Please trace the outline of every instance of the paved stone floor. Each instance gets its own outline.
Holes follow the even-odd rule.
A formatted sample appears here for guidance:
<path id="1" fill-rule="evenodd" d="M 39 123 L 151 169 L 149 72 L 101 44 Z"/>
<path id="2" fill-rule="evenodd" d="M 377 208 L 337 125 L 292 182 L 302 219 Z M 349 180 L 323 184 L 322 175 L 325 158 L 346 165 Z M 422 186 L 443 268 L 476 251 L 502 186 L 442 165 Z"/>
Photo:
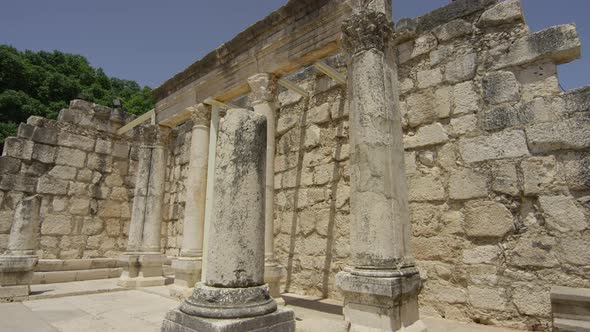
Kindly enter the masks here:
<path id="1" fill-rule="evenodd" d="M 178 305 L 177 301 L 169 297 L 167 286 L 146 288 L 139 290 L 125 290 L 116 286 L 115 279 L 32 286 L 33 299 L 22 303 L 14 303 L 0 304 L 0 332 L 91 332 L 122 331 L 159 331 L 164 314 L 170 309 Z M 297 318 L 297 331 L 306 332 L 335 332 L 343 330 L 343 320 L 339 303 L 334 301 L 300 297 L 295 295 L 285 295 L 286 306 L 295 310 Z M 493 332 L 507 332 L 512 330 L 456 322 L 442 319 L 424 318 L 430 332 L 468 332 L 472 331 Z M 79 294 L 73 296 L 67 294 Z"/>

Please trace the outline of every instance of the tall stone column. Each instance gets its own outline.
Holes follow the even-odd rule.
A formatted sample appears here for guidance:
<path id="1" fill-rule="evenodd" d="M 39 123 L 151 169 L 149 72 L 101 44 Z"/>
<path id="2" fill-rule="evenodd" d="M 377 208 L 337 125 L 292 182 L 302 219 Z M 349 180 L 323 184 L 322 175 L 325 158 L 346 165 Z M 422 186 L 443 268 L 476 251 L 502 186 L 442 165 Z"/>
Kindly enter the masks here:
<path id="1" fill-rule="evenodd" d="M 267 121 L 266 167 L 265 204 L 265 269 L 264 276 L 265 282 L 269 285 L 271 296 L 275 298 L 280 298 L 280 283 L 281 279 L 285 274 L 285 268 L 279 265 L 274 256 L 274 183 L 275 173 L 274 162 L 275 158 L 276 112 L 278 108 L 277 91 L 277 79 L 273 74 L 261 73 L 253 76 L 248 79 L 248 83 L 251 89 L 250 100 L 255 112 L 266 117 Z"/>
<path id="2" fill-rule="evenodd" d="M 26 300 L 30 292 L 30 286 L 35 267 L 38 261 L 38 257 L 35 253 L 38 244 L 39 216 L 41 201 L 41 197 L 36 195 L 25 198 L 17 205 L 14 216 L 9 239 L 8 250 L 4 255 L 0 256 L 0 302 Z"/>
<path id="3" fill-rule="evenodd" d="M 162 206 L 164 198 L 164 188 L 166 171 L 167 151 L 167 141 L 170 129 L 156 125 L 147 125 L 139 128 L 139 134 L 137 138 L 140 142 L 138 168 L 136 174 L 136 184 L 132 212 L 127 253 L 121 257 L 124 266 L 124 270 L 118 282 L 119 286 L 131 288 L 164 285 L 165 280 L 163 276 L 163 264 L 167 259 L 161 252 L 161 242 Z"/>
<path id="4" fill-rule="evenodd" d="M 277 308 L 276 301 L 270 296 L 268 285 L 264 284 L 264 237 L 265 221 L 264 217 L 265 197 L 266 120 L 263 116 L 241 109 L 229 110 L 220 127 L 215 172 L 215 222 L 211 225 L 208 237 L 207 269 L 204 282 L 198 283 L 191 297 L 183 302 L 180 307 L 168 313 L 162 327 L 162 332 L 173 331 L 267 331 L 288 332 L 296 330 L 293 311 Z"/>
<path id="5" fill-rule="evenodd" d="M 186 182 L 186 198 L 184 218 L 182 250 L 179 257 L 173 261 L 172 266 L 175 272 L 175 279 L 174 286 L 170 288 L 170 295 L 182 298 L 190 297 L 193 288 L 201 276 L 206 196 L 209 143 L 209 129 L 211 118 L 211 106 L 203 104 L 188 108 L 191 113 L 193 123 L 188 178 Z"/>
<path id="6" fill-rule="evenodd" d="M 424 331 L 425 327 L 419 319 L 417 298 L 420 290 L 420 278 L 410 251 L 411 238 L 401 121 L 397 91 L 396 67 L 391 47 L 393 28 L 390 10 L 391 0 L 364 1 L 343 24 L 343 45 L 349 56 L 348 71 L 348 94 L 351 118 L 350 130 L 351 140 L 351 267 L 337 275 L 337 285 L 344 294 L 344 313 L 349 331 Z"/>

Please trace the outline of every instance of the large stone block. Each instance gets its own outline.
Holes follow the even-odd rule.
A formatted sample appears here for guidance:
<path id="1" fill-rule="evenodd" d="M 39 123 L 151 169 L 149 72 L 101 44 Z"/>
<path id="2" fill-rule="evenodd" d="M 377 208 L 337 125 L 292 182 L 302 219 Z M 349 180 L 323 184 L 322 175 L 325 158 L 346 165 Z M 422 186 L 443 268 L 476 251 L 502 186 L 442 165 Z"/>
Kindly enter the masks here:
<path id="1" fill-rule="evenodd" d="M 529 155 L 525 134 L 522 130 L 506 130 L 506 131 L 495 133 L 487 136 L 483 136 L 472 138 L 464 138 L 460 140 L 459 145 L 461 156 L 465 162 L 469 163 L 490 160 L 510 158 L 514 158 Z"/>
<path id="2" fill-rule="evenodd" d="M 58 136 L 57 130 L 48 128 L 36 127 L 33 132 L 32 139 L 35 142 L 44 144 L 53 145 L 57 144 L 57 134 Z"/>
<path id="3" fill-rule="evenodd" d="M 414 136 L 404 136 L 404 148 L 409 149 L 418 148 L 428 146 L 441 144 L 447 142 L 449 138 L 447 133 L 443 126 L 439 123 L 435 123 L 433 124 L 424 126 L 418 129 Z"/>
<path id="4" fill-rule="evenodd" d="M 519 193 L 519 183 L 518 176 L 515 163 L 510 161 L 496 161 L 492 166 L 492 190 L 497 192 L 515 196 Z"/>
<path id="5" fill-rule="evenodd" d="M 583 149 L 590 146 L 590 118 L 577 117 L 558 122 L 542 123 L 529 126 L 526 128 L 527 138 L 532 152 L 546 152 L 565 149 Z"/>
<path id="6" fill-rule="evenodd" d="M 516 266 L 522 268 L 550 268 L 559 266 L 559 262 L 555 257 L 556 242 L 554 238 L 547 236 L 533 236 L 531 237 L 519 239 L 517 244 L 508 256 L 508 263 L 512 266 Z"/>
<path id="7" fill-rule="evenodd" d="M 65 147 L 58 147 L 57 154 L 55 162 L 56 164 L 63 165 L 72 166 L 78 168 L 83 168 L 85 164 L 86 158 L 86 153 L 83 151 L 77 149 Z"/>
<path id="8" fill-rule="evenodd" d="M 590 265 L 590 241 L 588 241 L 588 236 L 583 237 L 579 237 L 575 238 L 569 237 L 561 238 L 559 241 L 558 250 L 557 254 L 561 261 L 574 265 L 585 267 Z"/>
<path id="9" fill-rule="evenodd" d="M 30 177 L 12 174 L 7 174 L 9 175 L 0 176 L 0 189 L 10 191 L 15 191 L 31 193 L 35 192 L 36 190 L 38 179 L 34 177 Z"/>
<path id="10" fill-rule="evenodd" d="M 488 181 L 488 176 L 476 170 L 470 169 L 453 170 L 449 179 L 449 198 L 457 200 L 463 200 L 483 197 L 487 197 L 488 193 L 487 185 Z"/>
<path id="11" fill-rule="evenodd" d="M 523 177 L 523 187 L 525 195 L 535 195 L 544 192 L 550 191 L 557 174 L 557 163 L 554 156 L 550 156 L 546 157 L 536 157 L 527 159 L 522 162 L 521 165 Z"/>
<path id="12" fill-rule="evenodd" d="M 34 143 L 30 140 L 14 137 L 7 137 L 4 142 L 3 156 L 7 156 L 25 160 L 30 160 L 32 156 Z"/>
<path id="13" fill-rule="evenodd" d="M 32 159 L 35 160 L 39 161 L 43 163 L 54 163 L 57 148 L 52 146 L 41 144 L 35 144 L 33 148 Z"/>
<path id="14" fill-rule="evenodd" d="M 445 199 L 445 191 L 440 179 L 435 176 L 430 175 L 426 176 L 419 175 L 414 177 L 410 178 L 409 183 L 409 201 L 437 201 Z"/>
<path id="15" fill-rule="evenodd" d="M 540 286 L 534 285 L 527 283 L 514 283 L 513 285 L 512 300 L 518 310 L 521 314 L 539 317 L 543 317 L 547 318 L 550 317 L 551 308 L 549 288 L 546 289 Z"/>
<path id="16" fill-rule="evenodd" d="M 540 207 L 545 217 L 545 221 L 548 227 L 562 232 L 575 231 L 584 231 L 588 226 L 588 221 L 582 208 L 581 208 L 573 197 L 569 196 L 557 195 L 559 196 L 540 196 L 539 201 Z"/>
<path id="17" fill-rule="evenodd" d="M 476 91 L 475 85 L 473 81 L 469 81 L 460 83 L 453 86 L 453 97 L 454 109 L 453 114 L 464 114 L 474 112 L 479 110 L 479 104 L 481 97 Z"/>
<path id="18" fill-rule="evenodd" d="M 489 104 L 501 104 L 501 103 L 517 101 L 520 99 L 520 84 L 513 73 L 508 71 L 500 71 L 496 72 L 490 73 L 483 77 L 482 82 L 482 86 L 484 98 Z"/>
<path id="19" fill-rule="evenodd" d="M 458 19 L 442 25 L 436 28 L 433 32 L 434 34 L 440 42 L 444 42 L 453 39 L 461 37 L 469 34 L 473 32 L 473 28 L 472 24 L 462 19 Z"/>
<path id="20" fill-rule="evenodd" d="M 40 178 L 37 187 L 37 192 L 42 194 L 65 195 L 68 193 L 68 185 L 69 185 L 68 181 L 44 176 Z"/>
<path id="21" fill-rule="evenodd" d="M 485 245 L 483 246 L 479 246 L 469 250 L 465 250 L 463 253 L 463 262 L 466 264 L 494 264 L 502 252 L 499 246 L 495 245 Z"/>
<path id="22" fill-rule="evenodd" d="M 294 115 L 281 115 L 277 122 L 277 135 L 282 135 L 288 131 L 296 126 L 299 121 L 299 119 Z"/>
<path id="23" fill-rule="evenodd" d="M 473 79 L 476 73 L 477 67 L 478 66 L 476 53 L 471 53 L 456 58 L 456 59 L 448 63 L 445 67 L 445 80 L 451 84 L 458 83 L 469 80 Z"/>
<path id="24" fill-rule="evenodd" d="M 86 136 L 78 135 L 66 132 L 60 132 L 58 135 L 58 145 L 77 149 L 89 152 L 94 150 L 95 140 Z"/>
<path id="25" fill-rule="evenodd" d="M 498 4 L 487 10 L 481 15 L 480 19 L 477 24 L 483 27 L 496 26 L 516 22 L 524 22 L 523 9 L 522 11 L 521 0 L 509 0 L 507 1 L 498 3 Z"/>
<path id="26" fill-rule="evenodd" d="M 466 235 L 470 237 L 483 238 L 502 238 L 514 230 L 514 224 L 512 215 L 508 209 L 503 205 L 499 203 L 491 201 L 473 201 L 466 204 L 465 215 L 465 224 L 464 226 Z"/>
<path id="27" fill-rule="evenodd" d="M 72 229 L 72 217 L 64 215 L 45 215 L 42 221 L 41 225 L 41 235 L 67 235 L 71 233 Z"/>
<path id="28" fill-rule="evenodd" d="M 427 123 L 431 123 L 437 118 L 436 114 L 434 110 L 435 108 L 434 104 L 435 102 L 434 97 L 431 91 L 424 91 L 422 92 L 416 93 L 408 95 L 406 99 L 407 109 L 407 115 L 408 123 L 411 127 L 415 127 Z"/>
<path id="29" fill-rule="evenodd" d="M 418 87 L 419 89 L 423 89 L 431 87 L 438 85 L 442 82 L 443 77 L 440 68 L 436 68 L 434 69 L 420 71 L 417 73 Z"/>
<path id="30" fill-rule="evenodd" d="M 73 180 L 77 177 L 76 176 L 77 169 L 73 167 L 59 165 L 55 165 L 49 172 L 48 175 L 57 179 L 69 180 Z"/>
<path id="31" fill-rule="evenodd" d="M 590 111 L 590 86 L 575 89 L 567 92 L 563 97 L 565 101 L 566 106 L 564 111 L 571 112 L 577 112 Z"/>
<path id="32" fill-rule="evenodd" d="M 502 288 L 485 288 L 474 286 L 469 286 L 468 288 L 470 303 L 476 308 L 492 310 L 500 311 L 504 311 L 506 308 L 506 299 L 505 290 Z"/>
<path id="33" fill-rule="evenodd" d="M 15 174 L 19 172 L 21 167 L 21 161 L 18 159 L 12 157 L 4 156 L 0 156 L 0 174 Z"/>
<path id="34" fill-rule="evenodd" d="M 581 47 L 579 38 L 574 24 L 555 26 L 532 34 L 522 38 L 513 43 L 509 48 L 498 56 L 490 59 L 490 65 L 492 69 L 498 69 L 531 63 L 543 59 L 550 59 L 557 64 L 567 63 L 579 58 L 581 54 Z"/>

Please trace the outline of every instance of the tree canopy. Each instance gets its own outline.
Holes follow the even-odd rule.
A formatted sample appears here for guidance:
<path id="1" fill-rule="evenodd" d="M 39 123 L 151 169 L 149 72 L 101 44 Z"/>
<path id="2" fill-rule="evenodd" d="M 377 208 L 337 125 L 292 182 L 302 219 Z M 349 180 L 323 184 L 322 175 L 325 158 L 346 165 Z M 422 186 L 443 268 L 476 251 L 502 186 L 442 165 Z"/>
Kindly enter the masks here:
<path id="1" fill-rule="evenodd" d="M 111 107 L 113 99 L 121 99 L 126 111 L 138 115 L 146 112 L 155 106 L 150 87 L 142 87 L 134 81 L 121 79 L 107 76 L 101 68 L 93 68 L 85 57 L 79 55 L 69 54 L 58 51 L 49 52 L 43 51 L 36 52 L 27 50 L 20 51 L 13 47 L 6 45 L 0 45 L 0 146 L 6 137 L 15 135 L 19 124 L 34 115 L 55 119 L 60 110 L 67 107 L 71 99 L 82 99 Z"/>

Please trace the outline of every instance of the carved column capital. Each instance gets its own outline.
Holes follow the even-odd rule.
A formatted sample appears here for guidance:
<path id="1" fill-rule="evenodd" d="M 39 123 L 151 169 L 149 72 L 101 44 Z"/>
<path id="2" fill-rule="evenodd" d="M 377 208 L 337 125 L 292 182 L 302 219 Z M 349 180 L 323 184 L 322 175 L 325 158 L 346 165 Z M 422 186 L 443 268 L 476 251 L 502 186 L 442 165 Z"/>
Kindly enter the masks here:
<path id="1" fill-rule="evenodd" d="M 343 35 L 343 39 L 342 43 L 345 50 L 349 53 L 353 55 L 359 52 L 370 49 L 375 49 L 383 52 L 393 38 L 393 22 L 388 18 L 386 14 L 381 12 L 364 9 L 353 14 L 343 22 L 342 29 Z"/>
<path id="2" fill-rule="evenodd" d="M 204 126 L 209 127 L 211 119 L 211 106 L 201 103 L 200 104 L 186 108 L 191 114 L 191 118 L 193 122 L 193 126 Z"/>
<path id="3" fill-rule="evenodd" d="M 252 76 L 248 79 L 248 83 L 251 89 L 250 100 L 253 104 L 259 102 L 271 102 L 275 101 L 278 92 L 277 81 L 278 80 L 276 76 L 272 74 L 264 73 L 260 73 Z"/>

